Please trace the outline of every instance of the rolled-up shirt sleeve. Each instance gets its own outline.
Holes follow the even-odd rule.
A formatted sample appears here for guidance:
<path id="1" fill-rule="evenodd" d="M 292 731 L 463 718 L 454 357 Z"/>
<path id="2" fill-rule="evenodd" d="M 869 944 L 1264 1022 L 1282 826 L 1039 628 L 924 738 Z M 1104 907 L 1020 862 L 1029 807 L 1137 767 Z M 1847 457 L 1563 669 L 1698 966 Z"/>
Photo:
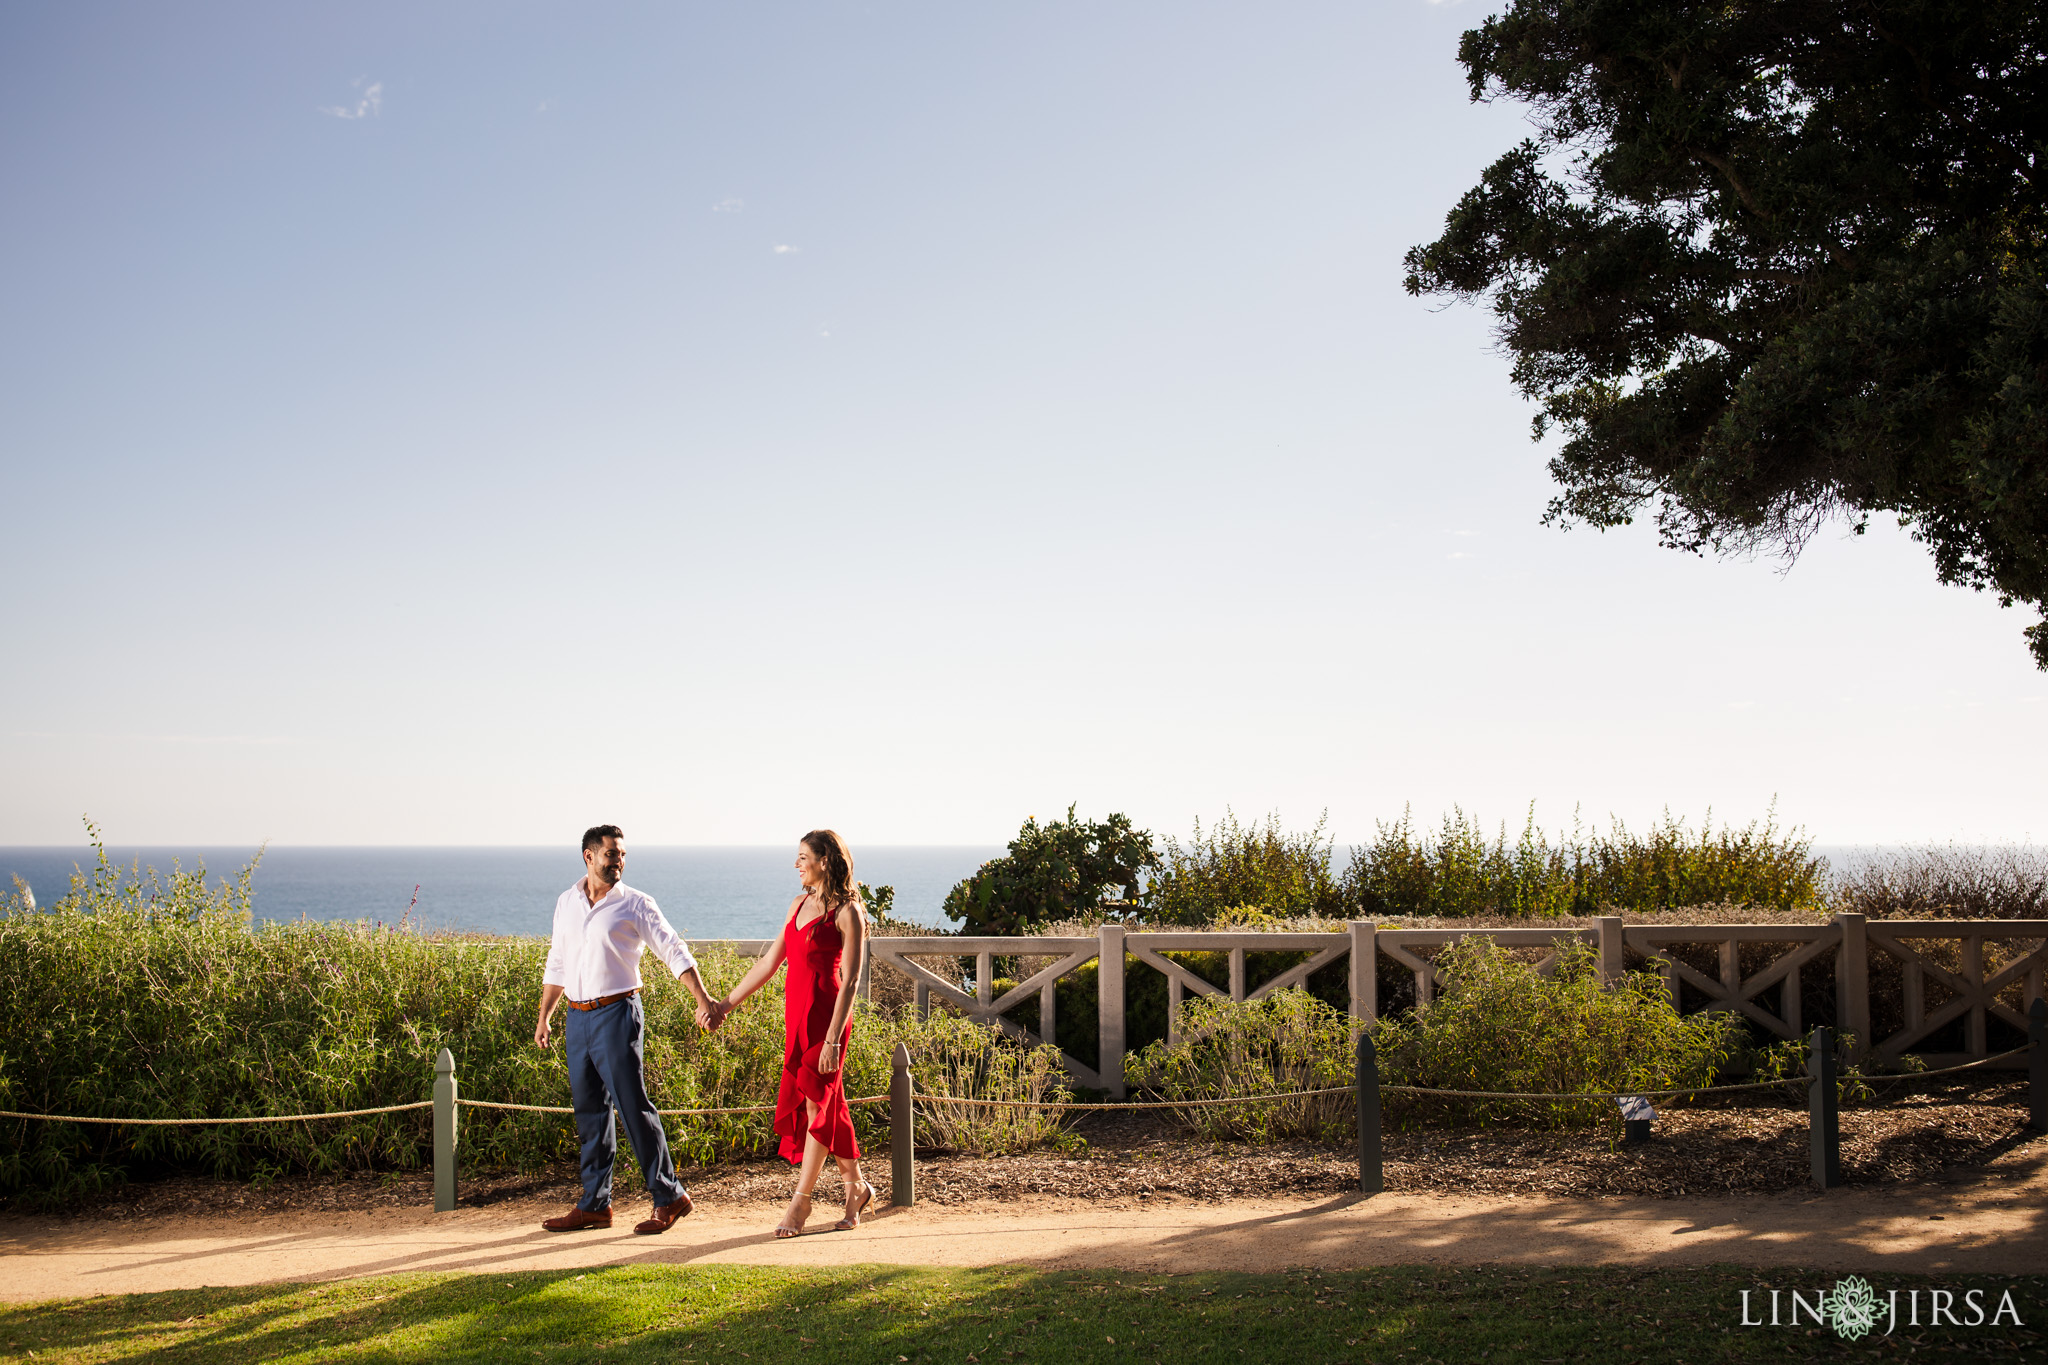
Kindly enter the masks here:
<path id="1" fill-rule="evenodd" d="M 569 984 L 569 964 L 568 945 L 565 940 L 565 930 L 564 917 L 558 902 L 551 929 L 551 942 L 543 973 L 543 985 L 567 988 Z"/>
<path id="2" fill-rule="evenodd" d="M 646 946 L 669 967 L 677 978 L 697 966 L 697 961 L 684 940 L 676 932 L 651 898 L 644 898 L 642 904 L 642 938 Z"/>

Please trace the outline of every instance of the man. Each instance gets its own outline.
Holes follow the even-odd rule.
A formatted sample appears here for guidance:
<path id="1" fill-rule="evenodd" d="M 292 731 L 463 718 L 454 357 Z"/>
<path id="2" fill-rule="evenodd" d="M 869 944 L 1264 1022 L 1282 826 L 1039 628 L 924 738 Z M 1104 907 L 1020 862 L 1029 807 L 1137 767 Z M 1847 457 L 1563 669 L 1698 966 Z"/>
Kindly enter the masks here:
<path id="1" fill-rule="evenodd" d="M 581 1177 L 585 1196 L 568 1214 L 543 1221 L 549 1232 L 611 1227 L 610 1196 L 616 1145 L 613 1110 L 617 1109 L 654 1204 L 652 1215 L 633 1229 L 639 1234 L 663 1233 L 694 1206 L 675 1173 L 664 1131 L 643 1081 L 644 1017 L 638 959 L 650 947 L 696 998 L 699 1027 L 709 1027 L 713 1008 L 690 951 L 648 895 L 620 883 L 625 853 L 621 829 L 605 824 L 586 831 L 581 847 L 587 875 L 558 898 L 554 913 L 551 948 L 545 965 L 535 1041 L 543 1051 L 551 1046 L 550 1015 L 565 995 L 569 1006 L 565 1034 L 575 1120 L 581 1143 Z"/>

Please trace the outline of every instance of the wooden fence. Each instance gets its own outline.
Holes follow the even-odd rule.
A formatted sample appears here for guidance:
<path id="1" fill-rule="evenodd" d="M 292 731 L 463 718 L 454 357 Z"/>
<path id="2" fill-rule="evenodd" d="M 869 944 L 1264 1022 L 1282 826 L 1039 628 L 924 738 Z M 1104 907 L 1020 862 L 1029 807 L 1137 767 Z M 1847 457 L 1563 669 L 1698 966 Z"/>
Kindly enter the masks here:
<path id="1" fill-rule="evenodd" d="M 1127 972 L 1156 970 L 1166 977 L 1170 1037 L 1188 992 L 1254 1002 L 1346 959 L 1350 1014 L 1361 1021 L 1379 1016 L 1382 970 L 1413 976 L 1413 1002 L 1426 1008 L 1441 981 L 1432 955 L 1457 940 L 1480 935 L 1510 949 L 1534 950 L 1538 972 L 1553 970 L 1557 940 L 1576 938 L 1595 948 L 1603 981 L 1613 982 L 1633 967 L 1660 971 L 1678 1010 L 1734 1010 L 1775 1036 L 1792 1039 L 1819 1025 L 1853 1034 L 1856 1058 L 1888 1062 L 1914 1051 L 1932 1068 L 1989 1057 L 1992 1020 L 2026 1038 L 2030 1003 L 2043 997 L 2048 958 L 2048 921 L 1868 921 L 1862 915 L 1838 914 L 1825 924 L 1703 925 L 1627 924 L 1619 917 L 1600 918 L 1594 928 L 1384 928 L 1362 920 L 1330 933 L 1149 931 L 1106 924 L 1090 937 L 874 937 L 860 971 L 860 994 L 869 997 L 877 961 L 911 980 L 920 1017 L 935 998 L 1030 1045 L 1056 1041 L 1058 979 L 1096 961 L 1098 1069 L 1062 1052 L 1065 1067 L 1078 1084 L 1124 1096 Z M 1173 951 L 1228 954 L 1227 992 L 1164 955 Z M 1247 953 L 1306 953 L 1308 958 L 1254 987 L 1247 982 Z M 1050 963 L 996 997 L 996 959 L 1050 959 Z M 1961 1020 L 1962 1050 L 1926 1051 L 1927 1042 Z M 1029 1030 L 1006 1015 L 1035 996 L 1039 1027 Z M 773 940 L 723 940 L 722 944 L 750 957 L 765 952 Z M 1693 963 L 1712 955 L 1712 971 Z"/>

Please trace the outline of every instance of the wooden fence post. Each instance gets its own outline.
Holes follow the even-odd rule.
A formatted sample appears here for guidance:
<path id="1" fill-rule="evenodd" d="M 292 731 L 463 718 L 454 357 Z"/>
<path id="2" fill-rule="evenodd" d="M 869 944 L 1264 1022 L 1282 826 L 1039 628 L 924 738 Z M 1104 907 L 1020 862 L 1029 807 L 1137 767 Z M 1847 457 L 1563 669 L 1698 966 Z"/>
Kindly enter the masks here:
<path id="1" fill-rule="evenodd" d="M 1098 1071 L 1108 1093 L 1115 1099 L 1126 1099 L 1124 1068 L 1126 1041 L 1125 1003 L 1125 931 L 1122 925 L 1103 924 L 1099 929 L 1098 990 Z"/>
<path id="2" fill-rule="evenodd" d="M 908 1207 L 915 1202 L 914 1145 L 914 1089 L 907 1046 L 899 1042 L 893 1051 L 890 1103 L 892 1162 L 892 1205 Z"/>
<path id="3" fill-rule="evenodd" d="M 2037 996 L 2029 1006 L 2029 1103 L 2031 1124 L 2036 1130 L 2048 1131 L 2048 999 Z"/>
<path id="4" fill-rule="evenodd" d="M 1862 914 L 1837 913 L 1832 919 L 1841 927 L 1842 935 L 1837 961 L 1837 981 L 1838 997 L 1836 1021 L 1838 1029 L 1852 1035 L 1850 1054 L 1852 1061 L 1868 1057 L 1871 1048 L 1867 921 Z"/>
<path id="5" fill-rule="evenodd" d="M 1357 1042 L 1355 1080 L 1360 1191 L 1367 1196 L 1384 1191 L 1381 1101 L 1374 1045 L 1369 1032 L 1361 1029 Z"/>
<path id="6" fill-rule="evenodd" d="M 1619 916 L 1602 916 L 1597 918 L 1599 969 L 1601 982 L 1604 987 L 1613 987 L 1621 982 L 1625 973 L 1624 944 L 1624 922 Z"/>
<path id="7" fill-rule="evenodd" d="M 1812 1030 L 1807 1074 L 1811 1078 L 1809 1094 L 1811 1176 L 1815 1185 L 1823 1190 L 1844 1184 L 1840 1167 L 1837 1088 L 1837 1070 L 1834 1029 L 1818 1027 Z"/>
<path id="8" fill-rule="evenodd" d="M 1351 1018 L 1369 1023 L 1377 1019 L 1376 922 L 1355 920 L 1348 923 L 1350 939 L 1349 988 Z"/>
<path id="9" fill-rule="evenodd" d="M 453 1211 L 456 1206 L 457 1182 L 456 1144 L 457 1138 L 457 1104 L 458 1088 L 452 1051 L 445 1047 L 438 1054 L 433 1092 L 433 1153 L 435 1212 Z"/>

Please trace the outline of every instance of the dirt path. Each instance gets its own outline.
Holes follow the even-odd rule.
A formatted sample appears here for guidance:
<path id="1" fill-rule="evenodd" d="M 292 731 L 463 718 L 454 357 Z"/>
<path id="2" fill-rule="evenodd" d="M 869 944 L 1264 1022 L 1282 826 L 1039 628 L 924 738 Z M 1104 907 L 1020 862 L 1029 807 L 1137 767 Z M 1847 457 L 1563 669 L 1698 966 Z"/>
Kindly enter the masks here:
<path id="1" fill-rule="evenodd" d="M 0 1222 L 0 1300 L 10 1301 L 424 1271 L 557 1270 L 632 1263 L 1027 1265 L 1177 1271 L 1475 1262 L 1795 1265 L 1829 1271 L 2048 1273 L 2048 1176 L 2037 1172 L 1951 1185 L 1691 1199 L 1555 1199 L 1403 1194 L 1239 1201 L 1026 1199 L 994 1206 L 885 1208 L 855 1233 L 820 1233 L 781 1243 L 769 1237 L 779 1206 L 754 1202 L 706 1206 L 659 1238 L 631 1234 L 638 1207 L 621 1205 L 614 1230 L 550 1235 L 536 1225 L 560 1204 L 526 1200 L 441 1215 L 413 1210 L 106 1221 L 12 1218 Z M 828 1230 L 835 1213 L 821 1196 L 815 1227 Z"/>

